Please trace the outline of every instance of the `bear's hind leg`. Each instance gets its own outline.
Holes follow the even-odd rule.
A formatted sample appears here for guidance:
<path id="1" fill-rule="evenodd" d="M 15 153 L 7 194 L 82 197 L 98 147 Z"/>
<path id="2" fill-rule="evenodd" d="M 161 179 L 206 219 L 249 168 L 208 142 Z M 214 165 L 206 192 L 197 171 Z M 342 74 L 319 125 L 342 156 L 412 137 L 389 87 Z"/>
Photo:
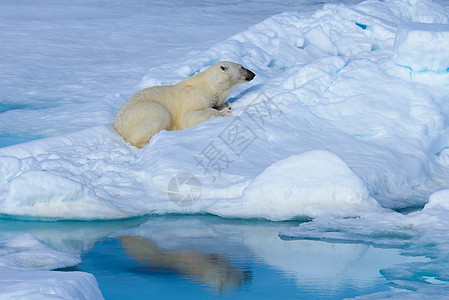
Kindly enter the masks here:
<path id="1" fill-rule="evenodd" d="M 130 131 L 128 136 L 126 140 L 136 147 L 141 148 L 148 144 L 150 140 L 154 135 L 162 130 L 170 130 L 172 121 L 172 117 L 168 111 L 165 107 L 155 102 L 151 102 L 140 108 L 145 112 L 145 117 L 140 120 L 136 123 Z"/>

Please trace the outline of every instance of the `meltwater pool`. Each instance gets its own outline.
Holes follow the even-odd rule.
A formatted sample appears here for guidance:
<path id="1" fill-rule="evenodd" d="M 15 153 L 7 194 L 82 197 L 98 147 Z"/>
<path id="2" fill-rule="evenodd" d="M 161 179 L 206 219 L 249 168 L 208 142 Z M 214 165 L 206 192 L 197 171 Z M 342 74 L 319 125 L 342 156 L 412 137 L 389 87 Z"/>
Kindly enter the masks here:
<path id="1" fill-rule="evenodd" d="M 207 299 L 226 298 L 249 299 L 342 299 L 389 290 L 393 288 L 381 274 L 382 269 L 398 263 L 427 261 L 420 257 L 401 256 L 398 249 L 383 249 L 364 244 L 332 243 L 308 240 L 284 240 L 277 235 L 280 230 L 297 225 L 301 221 L 283 222 L 273 222 L 253 220 L 233 220 L 207 215 L 168 215 L 164 216 L 150 216 L 117 221 L 44 221 L 20 220 L 4 217 L 0 219 L 0 240 L 24 233 L 30 233 L 53 248 L 69 253 L 81 255 L 82 263 L 62 270 L 68 272 L 80 270 L 94 275 L 105 299 Z"/>

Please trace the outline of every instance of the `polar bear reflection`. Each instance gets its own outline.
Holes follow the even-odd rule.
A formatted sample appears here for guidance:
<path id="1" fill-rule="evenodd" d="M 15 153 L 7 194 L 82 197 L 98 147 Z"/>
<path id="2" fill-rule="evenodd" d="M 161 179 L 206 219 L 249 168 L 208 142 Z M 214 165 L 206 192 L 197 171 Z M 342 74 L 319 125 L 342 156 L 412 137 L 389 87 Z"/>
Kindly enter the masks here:
<path id="1" fill-rule="evenodd" d="M 150 240 L 146 238 L 134 236 L 121 236 L 119 239 L 121 246 L 125 249 L 126 253 L 144 267 L 148 272 L 157 271 L 177 272 L 200 281 L 217 291 L 234 290 L 251 279 L 251 271 L 240 269 L 230 263 L 225 257 L 211 253 L 206 253 L 195 250 L 170 250 L 161 248 Z"/>

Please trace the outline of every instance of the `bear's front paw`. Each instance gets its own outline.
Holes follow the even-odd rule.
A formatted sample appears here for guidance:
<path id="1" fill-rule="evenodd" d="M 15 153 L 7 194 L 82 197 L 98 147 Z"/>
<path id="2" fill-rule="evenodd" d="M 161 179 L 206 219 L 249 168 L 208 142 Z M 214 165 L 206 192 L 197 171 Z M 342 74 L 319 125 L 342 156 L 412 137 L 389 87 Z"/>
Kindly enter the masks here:
<path id="1" fill-rule="evenodd" d="M 220 115 L 223 116 L 232 116 L 232 108 L 229 106 L 219 111 Z"/>

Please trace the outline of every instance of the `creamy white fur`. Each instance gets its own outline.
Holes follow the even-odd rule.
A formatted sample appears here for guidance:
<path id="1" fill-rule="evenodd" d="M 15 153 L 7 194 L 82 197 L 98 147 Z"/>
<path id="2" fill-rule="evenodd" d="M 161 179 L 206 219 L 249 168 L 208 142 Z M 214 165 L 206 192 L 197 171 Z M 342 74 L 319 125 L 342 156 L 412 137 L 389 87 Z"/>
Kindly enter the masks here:
<path id="1" fill-rule="evenodd" d="M 114 121 L 114 128 L 126 141 L 139 148 L 144 147 L 155 134 L 162 130 L 182 130 L 219 116 L 231 116 L 231 111 L 225 103 L 232 89 L 241 83 L 253 80 L 254 74 L 237 63 L 222 61 L 210 67 L 203 72 L 185 79 L 178 83 L 173 85 L 149 87 L 140 91 L 127 101 L 119 110 Z"/>

